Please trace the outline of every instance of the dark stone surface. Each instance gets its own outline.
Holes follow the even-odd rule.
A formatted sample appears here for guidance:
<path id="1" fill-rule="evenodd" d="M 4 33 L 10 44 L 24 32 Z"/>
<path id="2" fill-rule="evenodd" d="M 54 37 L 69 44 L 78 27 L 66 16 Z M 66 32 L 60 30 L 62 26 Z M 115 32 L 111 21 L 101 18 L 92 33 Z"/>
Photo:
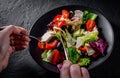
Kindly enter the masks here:
<path id="1" fill-rule="evenodd" d="M 119 37 L 120 31 L 119 32 L 120 27 L 120 12 L 119 5 L 116 4 L 119 2 L 112 0 L 0 0 L 0 26 L 8 25 L 11 24 L 21 26 L 25 28 L 29 31 L 30 29 L 39 17 L 43 15 L 45 13 L 57 7 L 66 5 L 70 5 L 74 4 L 88 6 L 96 9 L 102 12 L 107 19 L 109 20 L 112 25 L 114 31 L 115 37 L 115 45 L 112 53 L 108 60 L 107 59 L 104 63 L 97 67 L 91 70 L 90 71 L 91 78 L 120 78 L 119 76 L 120 70 L 120 47 L 119 49 L 120 43 L 120 39 Z M 43 76 L 48 77 L 52 77 L 56 76 L 56 74 L 49 72 L 40 67 L 32 58 L 27 47 L 27 49 L 17 52 L 16 52 L 11 55 L 8 67 L 1 73 L 0 74 L 0 78 L 42 78 Z"/>

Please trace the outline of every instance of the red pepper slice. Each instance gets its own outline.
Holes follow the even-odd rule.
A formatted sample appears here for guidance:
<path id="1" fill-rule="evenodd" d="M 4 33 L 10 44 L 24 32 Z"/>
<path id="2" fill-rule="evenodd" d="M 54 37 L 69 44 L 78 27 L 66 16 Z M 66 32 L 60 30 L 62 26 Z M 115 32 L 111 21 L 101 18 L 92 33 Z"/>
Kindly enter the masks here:
<path id="1" fill-rule="evenodd" d="M 55 40 L 54 41 L 50 43 L 46 43 L 45 49 L 46 48 L 48 50 L 49 50 L 53 49 L 57 47 L 58 42 L 59 41 Z"/>
<path id="2" fill-rule="evenodd" d="M 100 52 L 96 52 L 91 56 L 94 58 L 98 57 L 100 54 Z"/>
<path id="3" fill-rule="evenodd" d="M 66 18 L 69 18 L 69 14 L 70 14 L 68 10 L 63 9 L 62 11 L 62 15 Z"/>
<path id="4" fill-rule="evenodd" d="M 45 49 L 45 44 L 41 42 L 38 42 L 38 47 L 41 49 Z"/>
<path id="5" fill-rule="evenodd" d="M 82 51 L 87 51 L 87 47 L 86 46 L 82 46 L 78 49 Z"/>
<path id="6" fill-rule="evenodd" d="M 87 20 L 86 27 L 86 28 L 88 31 L 92 31 L 96 24 L 97 23 L 93 20 L 89 20 L 91 19 Z"/>
<path id="7" fill-rule="evenodd" d="M 60 54 L 58 50 L 56 48 L 53 53 L 53 56 L 51 62 L 52 64 L 56 65 L 59 60 L 60 56 Z"/>
<path id="8" fill-rule="evenodd" d="M 65 20 L 58 23 L 58 27 L 60 27 L 60 28 L 64 26 L 65 24 L 66 26 L 66 21 Z"/>

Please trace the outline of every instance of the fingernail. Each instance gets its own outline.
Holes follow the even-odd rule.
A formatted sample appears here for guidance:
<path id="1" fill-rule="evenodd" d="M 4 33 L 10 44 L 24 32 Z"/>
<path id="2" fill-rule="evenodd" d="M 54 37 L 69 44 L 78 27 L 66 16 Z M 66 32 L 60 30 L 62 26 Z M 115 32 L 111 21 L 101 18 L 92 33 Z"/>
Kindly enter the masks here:
<path id="1" fill-rule="evenodd" d="M 62 64 L 58 64 L 57 66 L 59 70 L 60 71 L 62 67 Z"/>

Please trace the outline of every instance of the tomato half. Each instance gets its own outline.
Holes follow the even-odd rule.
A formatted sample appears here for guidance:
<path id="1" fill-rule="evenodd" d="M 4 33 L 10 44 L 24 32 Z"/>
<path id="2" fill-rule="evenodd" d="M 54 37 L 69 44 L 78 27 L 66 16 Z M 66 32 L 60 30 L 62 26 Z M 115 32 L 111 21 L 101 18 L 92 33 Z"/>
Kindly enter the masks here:
<path id="1" fill-rule="evenodd" d="M 45 44 L 41 42 L 38 42 L 38 48 L 43 49 L 45 49 Z"/>
<path id="2" fill-rule="evenodd" d="M 94 28 L 96 24 L 97 23 L 93 20 L 89 20 L 91 19 L 87 20 L 86 24 L 86 28 L 88 31 L 92 31 Z"/>
<path id="3" fill-rule="evenodd" d="M 46 43 L 45 49 L 46 48 L 48 50 L 49 50 L 53 49 L 57 47 L 58 42 L 59 41 L 55 40 L 54 41 L 50 43 Z"/>
<path id="4" fill-rule="evenodd" d="M 59 62 L 60 54 L 59 52 L 56 48 L 53 53 L 53 56 L 51 62 L 53 64 L 57 64 L 58 60 Z"/>

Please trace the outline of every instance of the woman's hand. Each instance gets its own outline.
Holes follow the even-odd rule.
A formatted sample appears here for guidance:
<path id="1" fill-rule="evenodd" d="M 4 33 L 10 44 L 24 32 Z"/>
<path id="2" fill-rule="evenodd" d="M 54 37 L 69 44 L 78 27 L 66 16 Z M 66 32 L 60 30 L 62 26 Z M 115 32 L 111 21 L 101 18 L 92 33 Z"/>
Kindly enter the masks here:
<path id="1" fill-rule="evenodd" d="M 24 49 L 26 48 L 30 40 L 28 37 L 24 36 L 19 36 L 19 34 L 26 34 L 27 35 L 28 34 L 27 30 L 21 27 L 12 25 L 8 25 L 10 26 L 3 26 L 2 29 L 4 29 L 0 31 L 0 71 L 1 71 L 6 68 L 8 64 L 9 58 L 12 52 L 13 52 Z"/>
<path id="2" fill-rule="evenodd" d="M 83 67 L 78 66 L 80 65 L 74 64 L 73 64 L 69 61 L 65 61 L 65 62 L 62 66 L 60 70 L 60 78 L 90 78 L 89 73 L 87 69 Z"/>

